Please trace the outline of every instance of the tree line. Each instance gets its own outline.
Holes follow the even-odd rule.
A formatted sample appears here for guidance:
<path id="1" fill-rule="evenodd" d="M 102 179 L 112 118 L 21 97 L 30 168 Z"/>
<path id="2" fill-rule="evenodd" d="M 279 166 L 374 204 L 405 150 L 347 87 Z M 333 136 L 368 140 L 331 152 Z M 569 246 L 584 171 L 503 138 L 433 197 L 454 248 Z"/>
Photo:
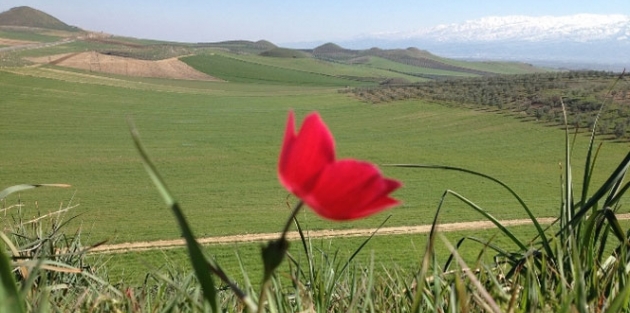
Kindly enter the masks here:
<path id="1" fill-rule="evenodd" d="M 363 101 L 371 103 L 380 103 L 412 99 L 424 99 L 452 105 L 493 109 L 514 113 L 533 120 L 551 123 L 563 123 L 562 103 L 566 107 L 568 125 L 579 128 L 596 128 L 596 133 L 604 135 L 613 135 L 617 138 L 625 138 L 630 127 L 630 84 L 625 76 L 619 73 L 599 71 L 565 71 L 528 74 L 504 75 L 469 78 L 451 78 L 411 84 L 396 80 L 388 80 L 375 87 L 364 87 L 344 90 Z M 599 120 L 595 123 L 595 119 L 602 108 Z"/>

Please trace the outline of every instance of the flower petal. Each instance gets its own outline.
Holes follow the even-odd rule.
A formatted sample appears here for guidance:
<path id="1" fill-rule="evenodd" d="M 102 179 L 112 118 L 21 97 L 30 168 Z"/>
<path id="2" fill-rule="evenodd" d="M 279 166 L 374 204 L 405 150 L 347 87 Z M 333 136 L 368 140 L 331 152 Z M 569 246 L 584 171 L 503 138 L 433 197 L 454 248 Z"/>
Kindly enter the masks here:
<path id="1" fill-rule="evenodd" d="M 350 159 L 335 162 L 327 166 L 318 178 L 317 183 L 311 192 L 302 198 L 310 207 L 323 217 L 334 220 L 343 220 L 356 219 L 370 215 L 399 204 L 399 201 L 389 197 L 390 193 L 401 186 L 401 182 L 384 178 L 376 166 L 370 163 Z"/>
<path id="2" fill-rule="evenodd" d="M 289 113 L 285 135 L 279 161 L 278 169 L 280 181 L 289 191 L 295 194 L 299 197 L 306 195 L 313 187 L 319 175 L 326 166 L 334 161 L 335 157 L 334 146 L 334 140 L 329 130 L 317 113 L 312 113 L 307 116 L 304 121 L 300 131 L 296 134 L 294 128 L 294 114 L 291 110 Z"/>

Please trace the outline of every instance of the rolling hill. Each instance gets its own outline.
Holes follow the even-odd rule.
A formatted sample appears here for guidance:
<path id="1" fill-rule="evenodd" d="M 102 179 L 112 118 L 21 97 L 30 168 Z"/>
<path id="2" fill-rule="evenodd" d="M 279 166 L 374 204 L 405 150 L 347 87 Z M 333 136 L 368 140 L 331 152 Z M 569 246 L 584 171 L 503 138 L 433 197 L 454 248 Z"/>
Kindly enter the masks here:
<path id="1" fill-rule="evenodd" d="M 50 15 L 27 6 L 19 6 L 21 7 L 16 7 L 4 12 L 0 13 L 0 26 L 10 26 L 29 27 L 47 29 L 69 31 L 81 31 L 81 29 L 77 27 L 69 25 Z"/>
<path id="2" fill-rule="evenodd" d="M 54 17 L 33 8 L 22 6 L 0 13 L 0 66 L 17 66 L 30 64 L 36 59 L 37 63 L 62 67 L 72 63 L 76 69 L 87 69 L 91 72 L 107 67 L 101 64 L 106 58 L 89 58 L 90 64 L 77 64 L 78 60 L 73 56 L 83 52 L 90 52 L 94 55 L 116 56 L 119 69 L 107 73 L 125 74 L 138 61 L 158 61 L 173 58 L 180 58 L 196 69 L 208 75 L 231 81 L 241 81 L 267 83 L 289 82 L 293 84 L 303 82 L 310 84 L 320 82 L 324 85 L 345 86 L 386 83 L 393 81 L 405 83 L 456 77 L 475 77 L 505 74 L 538 72 L 543 70 L 526 64 L 513 62 L 468 62 L 445 59 L 419 48 L 350 50 L 330 42 L 313 49 L 291 49 L 278 46 L 266 40 L 255 41 L 237 40 L 209 43 L 188 43 L 166 42 L 109 35 L 84 31 L 77 27 L 70 26 Z M 21 49 L 20 43 L 25 46 L 34 42 L 47 43 L 56 41 L 57 45 L 43 45 Z M 69 62 L 57 62 L 60 56 Z M 153 77 L 150 70 L 146 77 Z M 64 38 L 73 40 L 61 42 Z M 65 34 L 59 35 L 59 30 Z"/>

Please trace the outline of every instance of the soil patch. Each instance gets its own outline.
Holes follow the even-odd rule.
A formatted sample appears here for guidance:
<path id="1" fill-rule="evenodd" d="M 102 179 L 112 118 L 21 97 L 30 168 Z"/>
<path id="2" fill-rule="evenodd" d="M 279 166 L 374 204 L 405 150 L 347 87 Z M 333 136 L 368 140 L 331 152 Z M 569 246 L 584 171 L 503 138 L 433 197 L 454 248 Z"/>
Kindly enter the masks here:
<path id="1" fill-rule="evenodd" d="M 142 60 L 98 53 L 91 50 L 91 52 L 86 52 L 54 55 L 35 58 L 28 58 L 29 61 L 41 64 L 52 64 L 60 66 L 105 73 L 128 76 L 141 77 L 170 78 L 175 79 L 212 81 L 219 81 L 221 80 L 198 71 L 176 58 L 165 59 L 156 61 Z"/>

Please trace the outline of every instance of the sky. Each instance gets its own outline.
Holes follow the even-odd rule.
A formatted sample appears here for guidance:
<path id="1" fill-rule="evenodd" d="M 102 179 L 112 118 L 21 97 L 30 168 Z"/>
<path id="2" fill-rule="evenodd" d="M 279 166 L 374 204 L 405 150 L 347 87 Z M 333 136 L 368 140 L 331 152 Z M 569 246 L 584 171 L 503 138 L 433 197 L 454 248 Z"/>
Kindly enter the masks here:
<path id="1" fill-rule="evenodd" d="M 402 0 L 380 1 L 365 0 L 357 1 L 326 0 L 314 1 L 288 0 L 249 1 L 241 0 L 182 0 L 178 1 L 154 0 L 111 0 L 101 1 L 79 0 L 0 0 L 0 12 L 19 6 L 28 6 L 45 12 L 68 24 L 92 31 L 100 31 L 115 35 L 183 42 L 214 42 L 228 40 L 268 40 L 276 44 L 307 42 L 331 42 L 347 40 L 374 33 L 389 32 L 406 32 L 439 25 L 457 23 L 489 16 L 521 15 L 538 16 L 552 15 L 557 16 L 585 13 L 630 15 L 630 0 L 578 0 L 568 1 L 540 0 L 516 1 L 508 0 Z"/>

